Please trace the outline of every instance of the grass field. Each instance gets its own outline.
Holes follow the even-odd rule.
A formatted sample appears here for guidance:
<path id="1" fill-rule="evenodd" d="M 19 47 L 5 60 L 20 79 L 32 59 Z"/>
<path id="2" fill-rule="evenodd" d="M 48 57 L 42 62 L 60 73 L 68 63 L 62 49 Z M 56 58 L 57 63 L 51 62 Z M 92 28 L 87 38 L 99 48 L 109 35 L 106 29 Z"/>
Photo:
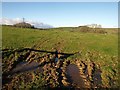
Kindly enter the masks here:
<path id="1" fill-rule="evenodd" d="M 27 29 L 11 27 L 5 27 L 3 26 L 2 36 L 3 41 L 2 42 L 3 49 L 9 48 L 13 49 L 25 47 L 29 47 L 29 48 L 33 47 L 37 49 L 50 50 L 55 50 L 52 48 L 57 48 L 61 49 L 62 52 L 71 52 L 84 51 L 97 51 L 104 54 L 114 56 L 114 55 L 116 56 L 118 52 L 118 38 L 117 34 L 110 34 L 104 35 L 106 34 L 88 33 L 76 32 L 72 32 L 65 28 L 66 29 L 58 30 L 54 29 L 48 30 L 41 30 Z M 109 33 L 109 28 L 108 31 Z"/>
<path id="2" fill-rule="evenodd" d="M 77 58 L 86 62 L 87 61 L 91 61 L 95 62 L 96 66 L 100 68 L 102 72 L 102 75 L 101 73 L 103 87 L 113 87 L 113 88 L 118 86 L 117 79 L 118 81 L 118 61 L 117 63 L 118 57 L 118 37 L 117 30 L 115 29 L 103 29 L 109 33 L 106 34 L 82 32 L 79 31 L 79 28 L 73 28 L 75 29 L 69 28 L 56 28 L 44 30 L 33 29 L 23 28 L 19 28 L 8 26 L 3 26 L 2 29 L 2 49 L 15 49 L 30 48 L 40 50 L 52 51 L 59 50 L 59 52 L 66 53 L 70 53 L 81 52 L 81 54 L 78 54 L 68 57 L 67 60 L 73 60 Z M 4 59 L 7 60 L 9 59 Z"/>

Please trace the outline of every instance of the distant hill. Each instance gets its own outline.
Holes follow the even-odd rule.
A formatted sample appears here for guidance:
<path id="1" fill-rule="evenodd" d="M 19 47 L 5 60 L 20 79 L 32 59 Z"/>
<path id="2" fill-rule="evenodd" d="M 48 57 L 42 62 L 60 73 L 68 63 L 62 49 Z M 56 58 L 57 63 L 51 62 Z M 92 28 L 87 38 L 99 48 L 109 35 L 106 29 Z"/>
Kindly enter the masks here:
<path id="1" fill-rule="evenodd" d="M 9 19 L 8 18 L 0 18 L 0 25 L 16 25 L 17 24 L 17 26 L 21 26 L 21 25 L 25 27 L 27 26 L 30 26 L 31 27 L 31 26 L 34 26 L 34 28 L 47 29 L 47 28 L 53 28 L 54 27 L 48 24 L 46 24 L 41 22 L 37 22 L 37 21 L 30 21 L 30 20 L 27 20 L 24 24 L 21 18 Z M 30 24 L 30 25 L 27 24 Z M 31 26 L 30 26 L 31 25 Z"/>
<path id="2" fill-rule="evenodd" d="M 34 26 L 30 24 L 25 22 L 21 22 L 21 23 L 14 24 L 13 26 L 17 27 L 26 28 L 34 28 Z"/>

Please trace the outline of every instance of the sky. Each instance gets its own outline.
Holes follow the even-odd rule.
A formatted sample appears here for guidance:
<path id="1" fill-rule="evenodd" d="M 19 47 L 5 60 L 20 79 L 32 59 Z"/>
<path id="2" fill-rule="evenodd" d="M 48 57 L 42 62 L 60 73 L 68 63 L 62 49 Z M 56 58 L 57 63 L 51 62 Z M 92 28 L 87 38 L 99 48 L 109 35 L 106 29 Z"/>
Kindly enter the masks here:
<path id="1" fill-rule="evenodd" d="M 103 28 L 104 27 L 117 27 L 118 25 L 118 3 L 116 2 L 3 2 L 2 5 L 2 18 L 7 18 L 7 20 L 12 19 L 21 19 L 24 17 L 26 21 L 31 21 L 43 23 L 54 26 L 55 27 L 69 27 L 69 26 L 73 27 L 90 24 L 101 24 Z"/>

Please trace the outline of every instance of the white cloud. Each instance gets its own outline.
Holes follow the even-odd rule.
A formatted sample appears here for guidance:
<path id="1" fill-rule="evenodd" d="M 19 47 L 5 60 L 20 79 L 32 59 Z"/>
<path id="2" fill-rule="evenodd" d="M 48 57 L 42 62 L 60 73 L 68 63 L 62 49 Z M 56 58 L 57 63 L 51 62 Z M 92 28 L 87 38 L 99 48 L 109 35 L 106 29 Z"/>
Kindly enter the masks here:
<path id="1" fill-rule="evenodd" d="M 4 18 L 0 18 L 0 24 L 10 25 L 14 25 L 14 24 L 22 22 L 23 20 L 19 18 L 12 19 Z M 28 21 L 24 21 L 31 24 L 32 25 L 34 25 L 34 27 L 39 28 L 53 28 L 53 26 L 46 24 L 45 24 L 41 22 L 37 22 L 29 20 Z"/>
<path id="2" fill-rule="evenodd" d="M 11 25 L 21 22 L 22 20 L 18 18 L 14 19 L 2 18 L 0 20 L 0 24 Z"/>

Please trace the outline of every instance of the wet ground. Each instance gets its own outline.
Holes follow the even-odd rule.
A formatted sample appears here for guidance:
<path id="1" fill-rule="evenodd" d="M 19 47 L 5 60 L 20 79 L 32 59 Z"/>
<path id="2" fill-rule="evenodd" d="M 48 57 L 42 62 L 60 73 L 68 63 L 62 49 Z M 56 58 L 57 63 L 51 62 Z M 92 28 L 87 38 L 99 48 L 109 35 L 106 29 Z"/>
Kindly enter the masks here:
<path id="1" fill-rule="evenodd" d="M 100 69 L 97 69 L 94 74 L 93 80 L 94 82 L 94 86 L 98 86 L 98 87 L 102 85 L 102 80 L 101 73 L 102 73 Z"/>
<path id="2" fill-rule="evenodd" d="M 33 69 L 33 71 L 38 70 L 41 72 L 42 72 L 42 67 L 39 67 L 39 63 L 34 61 L 33 61 L 30 63 L 23 61 L 25 62 L 21 62 L 17 65 L 16 66 L 10 73 L 12 75 L 16 73 L 20 73 L 28 71 L 32 71 Z"/>
<path id="3" fill-rule="evenodd" d="M 11 85 L 13 88 L 16 83 L 16 80 L 17 78 L 22 78 L 27 77 L 29 76 L 32 81 L 33 78 L 37 78 L 38 77 L 34 75 L 36 75 L 42 73 L 43 76 L 45 81 L 47 82 L 46 86 L 49 87 L 56 87 L 56 85 L 60 87 L 66 87 L 83 88 L 88 88 L 101 87 L 102 83 L 101 73 L 102 73 L 100 69 L 95 68 L 95 64 L 92 62 L 87 62 L 79 60 L 71 60 L 71 61 L 66 59 L 70 54 L 66 54 L 59 58 L 58 57 L 58 61 L 56 64 L 55 61 L 54 54 L 44 55 L 45 56 L 40 56 L 39 53 L 33 52 L 32 53 L 26 52 L 26 54 L 22 55 L 22 58 L 18 57 L 17 62 L 17 64 L 15 60 L 14 55 L 9 57 L 12 60 L 8 60 L 6 59 L 5 63 L 4 61 L 5 66 L 4 67 L 4 71 L 7 71 L 7 75 L 5 72 L 4 75 L 5 75 L 3 79 L 5 80 L 3 81 L 8 81 L 9 78 L 9 82 L 4 82 L 5 87 L 6 89 Z M 18 79 L 20 80 L 17 80 L 18 84 L 19 87 L 21 80 L 22 79 Z M 37 72 L 36 74 L 32 74 L 35 72 Z M 28 81 L 25 78 L 26 82 Z M 31 75 L 31 71 L 33 71 L 32 73 Z M 10 74 L 10 79 L 9 77 Z M 27 71 L 27 75 L 26 73 Z M 11 83 L 12 81 L 12 85 Z M 21 73 L 23 74 L 20 74 Z"/>
<path id="4" fill-rule="evenodd" d="M 79 88 L 84 88 L 85 86 L 84 81 L 80 74 L 78 67 L 74 64 L 70 64 L 67 68 L 67 72 L 69 79 L 69 81 L 75 85 L 81 87 Z"/>

